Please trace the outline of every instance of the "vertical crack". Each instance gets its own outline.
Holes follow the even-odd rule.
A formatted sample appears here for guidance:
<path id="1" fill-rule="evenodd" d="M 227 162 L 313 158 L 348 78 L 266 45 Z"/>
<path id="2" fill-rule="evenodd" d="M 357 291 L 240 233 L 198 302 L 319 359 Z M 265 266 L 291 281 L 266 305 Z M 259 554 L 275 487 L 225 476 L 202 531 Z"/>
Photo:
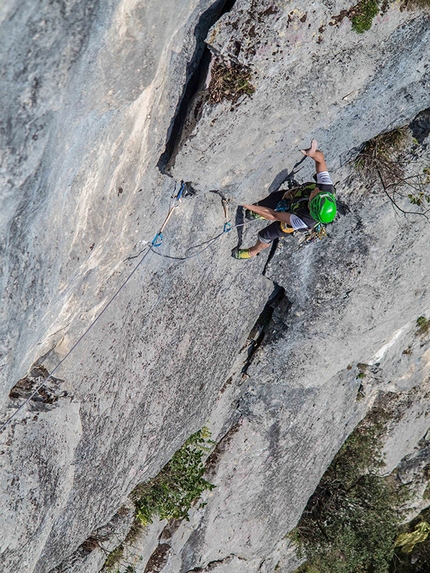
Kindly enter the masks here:
<path id="1" fill-rule="evenodd" d="M 289 309 L 290 305 L 285 296 L 285 289 L 274 282 L 274 289 L 256 322 L 248 337 L 248 356 L 242 369 L 242 375 L 246 375 L 249 368 L 253 361 L 256 352 L 263 342 L 265 338 L 272 321 L 272 317 L 275 310 L 280 304 L 282 301 L 287 302 L 287 310 Z"/>
<path id="2" fill-rule="evenodd" d="M 196 46 L 193 54 L 187 66 L 185 83 L 174 115 L 169 126 L 166 139 L 165 149 L 158 161 L 157 166 L 162 173 L 167 173 L 174 163 L 174 159 L 181 141 L 184 128 L 189 113 L 190 105 L 196 95 L 202 88 L 206 79 L 211 59 L 210 52 L 205 42 L 209 30 L 223 15 L 231 10 L 237 0 L 216 0 L 201 16 L 194 30 L 194 34 L 196 41 Z M 196 115 L 201 109 L 202 105 L 196 107 Z"/>

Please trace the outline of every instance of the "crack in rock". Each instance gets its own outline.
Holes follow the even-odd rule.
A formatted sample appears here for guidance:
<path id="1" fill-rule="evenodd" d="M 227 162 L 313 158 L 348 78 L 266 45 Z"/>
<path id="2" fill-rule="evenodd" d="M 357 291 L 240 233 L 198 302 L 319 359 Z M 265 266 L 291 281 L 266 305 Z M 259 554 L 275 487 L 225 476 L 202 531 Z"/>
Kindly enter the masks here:
<path id="1" fill-rule="evenodd" d="M 185 83 L 174 115 L 172 119 L 167 133 L 165 149 L 158 161 L 157 166 L 162 173 L 168 172 L 173 164 L 183 138 L 184 128 L 188 123 L 191 104 L 200 90 L 207 76 L 211 59 L 210 52 L 205 42 L 209 30 L 222 16 L 233 8 L 236 0 L 216 0 L 200 17 L 194 31 L 194 35 L 196 39 L 196 46 L 193 54 L 187 66 Z M 195 102 L 194 109 L 194 123 L 202 109 L 203 102 Z"/>

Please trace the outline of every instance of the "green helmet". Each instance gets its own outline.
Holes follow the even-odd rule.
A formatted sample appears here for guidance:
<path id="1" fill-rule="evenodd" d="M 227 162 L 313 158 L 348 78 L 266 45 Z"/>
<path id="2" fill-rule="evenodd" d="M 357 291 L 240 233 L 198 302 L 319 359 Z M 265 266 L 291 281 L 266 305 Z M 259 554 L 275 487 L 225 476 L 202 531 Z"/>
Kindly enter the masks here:
<path id="1" fill-rule="evenodd" d="M 334 194 L 327 192 L 321 191 L 310 201 L 309 206 L 310 213 L 313 218 L 321 223 L 329 223 L 333 221 L 336 215 L 337 210 L 336 207 L 336 200 Z"/>

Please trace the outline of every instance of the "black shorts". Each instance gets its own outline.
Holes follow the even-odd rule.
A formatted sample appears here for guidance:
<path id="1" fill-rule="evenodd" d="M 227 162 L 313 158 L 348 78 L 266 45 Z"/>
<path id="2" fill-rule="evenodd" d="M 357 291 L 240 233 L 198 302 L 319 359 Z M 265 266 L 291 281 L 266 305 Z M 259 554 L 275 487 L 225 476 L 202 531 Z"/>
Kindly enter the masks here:
<path id="1" fill-rule="evenodd" d="M 285 237 L 292 234 L 290 233 L 285 233 L 281 228 L 279 221 L 276 221 L 266 227 L 258 233 L 258 237 L 260 241 L 266 244 L 272 243 L 276 239 Z"/>
<path id="2" fill-rule="evenodd" d="M 266 244 L 269 244 L 278 238 L 282 238 L 290 235 L 290 233 L 286 233 L 281 229 L 279 221 L 275 221 L 266 227 L 258 233 L 258 237 L 260 241 Z M 272 193 L 267 197 L 262 200 L 257 202 L 256 205 L 266 207 L 275 210 L 278 204 L 283 198 L 286 191 L 284 190 Z"/>

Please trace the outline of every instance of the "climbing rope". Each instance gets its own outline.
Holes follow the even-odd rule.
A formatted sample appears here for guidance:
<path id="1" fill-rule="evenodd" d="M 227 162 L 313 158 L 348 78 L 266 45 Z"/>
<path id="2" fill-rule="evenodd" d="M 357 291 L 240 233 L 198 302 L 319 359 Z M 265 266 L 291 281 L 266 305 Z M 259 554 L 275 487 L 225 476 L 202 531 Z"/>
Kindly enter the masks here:
<path id="1" fill-rule="evenodd" d="M 114 301 L 132 277 L 143 262 L 150 251 L 148 247 L 141 258 L 132 271 L 106 304 L 101 311 L 62 359 L 54 368 L 50 374 L 42 380 L 30 395 L 24 402 L 0 427 L 0 433 L 4 430 L 9 423 L 17 416 L 34 397 L 45 384 L 48 380 L 52 379 L 54 374 L 74 351 L 76 348 L 87 335 Z"/>
<path id="2" fill-rule="evenodd" d="M 177 256 L 168 255 L 160 252 L 150 247 L 152 251 L 157 255 L 161 257 L 178 261 L 185 261 L 189 259 L 193 258 L 199 255 L 208 249 L 216 242 L 232 230 L 246 226 L 255 223 L 260 222 L 262 220 L 254 219 L 249 221 L 233 225 L 229 221 L 228 224 L 224 224 L 224 228 L 222 232 L 208 240 L 196 245 L 190 247 L 184 252 L 186 253 L 196 248 L 201 247 L 205 245 L 203 248 L 195 253 L 189 255 Z"/>
<path id="3" fill-rule="evenodd" d="M 161 253 L 156 249 L 161 246 L 163 239 L 163 232 L 174 211 L 179 205 L 181 201 L 185 187 L 185 183 L 181 182 L 180 190 L 172 197 L 168 213 L 160 229 L 154 237 L 150 244 L 143 249 L 138 255 L 131 257 L 125 260 L 130 260 L 138 257 L 142 255 L 139 261 L 120 286 L 91 323 L 66 354 L 47 376 L 37 385 L 30 395 L 0 427 L 0 434 L 11 422 L 26 406 L 49 380 L 53 378 L 56 372 L 74 351 L 108 309 L 142 264 L 150 252 L 152 252 L 164 258 L 172 259 L 178 261 L 184 261 L 196 257 L 211 247 L 218 240 L 234 228 L 239 228 L 255 221 L 246 222 L 232 226 L 230 221 L 228 221 L 228 206 L 227 199 L 223 199 L 224 214 L 226 219 L 222 232 L 209 240 L 189 248 L 186 252 L 204 245 L 204 248 L 193 254 L 180 257 L 175 257 Z"/>

